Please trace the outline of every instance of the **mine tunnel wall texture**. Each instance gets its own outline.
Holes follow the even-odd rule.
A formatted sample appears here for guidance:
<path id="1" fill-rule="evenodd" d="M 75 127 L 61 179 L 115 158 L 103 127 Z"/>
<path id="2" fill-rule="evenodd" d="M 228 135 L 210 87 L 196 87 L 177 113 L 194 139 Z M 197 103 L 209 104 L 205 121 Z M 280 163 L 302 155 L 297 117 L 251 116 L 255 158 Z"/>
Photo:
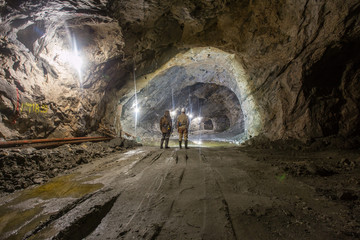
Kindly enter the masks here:
<path id="1" fill-rule="evenodd" d="M 0 1 L 1 22 L 0 27 L 0 98 L 0 137 L 5 139 L 47 137 L 83 136 L 104 127 L 114 130 L 114 111 L 120 94 L 132 91 L 124 88 L 131 79 L 134 65 L 138 76 L 152 72 L 180 52 L 193 47 L 214 47 L 233 54 L 249 76 L 247 81 L 261 117 L 261 128 L 259 132 L 272 139 L 296 138 L 301 139 L 331 136 L 355 137 L 359 135 L 360 93 L 360 25 L 359 21 L 360 5 L 358 0 L 337 0 L 331 1 L 319 0 L 241 1 L 229 0 L 169 1 L 141 0 L 57 1 L 53 0 L 41 1 L 8 1 Z M 70 62 L 66 49 L 78 49 L 86 60 L 79 69 L 74 68 L 79 62 Z"/>

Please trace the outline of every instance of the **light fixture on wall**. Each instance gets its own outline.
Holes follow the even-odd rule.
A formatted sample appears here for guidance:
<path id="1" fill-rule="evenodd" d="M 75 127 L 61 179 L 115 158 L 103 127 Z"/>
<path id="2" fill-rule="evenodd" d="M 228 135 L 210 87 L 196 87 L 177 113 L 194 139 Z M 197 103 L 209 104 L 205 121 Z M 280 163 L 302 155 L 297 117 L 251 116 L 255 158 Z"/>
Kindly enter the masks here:
<path id="1" fill-rule="evenodd" d="M 173 117 L 175 117 L 177 112 L 178 111 L 174 110 L 170 112 L 170 116 Z"/>
<path id="2" fill-rule="evenodd" d="M 73 49 L 72 51 L 66 50 L 60 50 L 58 54 L 58 59 L 63 63 L 67 64 L 73 68 L 77 71 L 80 83 L 81 85 L 82 83 L 82 70 L 84 63 L 84 61 L 79 52 L 76 41 L 77 40 L 73 39 Z"/>

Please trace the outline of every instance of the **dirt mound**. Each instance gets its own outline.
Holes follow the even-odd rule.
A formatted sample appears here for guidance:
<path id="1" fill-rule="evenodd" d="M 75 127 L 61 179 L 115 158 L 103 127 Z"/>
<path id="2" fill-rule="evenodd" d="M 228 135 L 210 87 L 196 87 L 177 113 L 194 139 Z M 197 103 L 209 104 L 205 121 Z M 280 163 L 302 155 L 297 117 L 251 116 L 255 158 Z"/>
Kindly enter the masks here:
<path id="1" fill-rule="evenodd" d="M 287 150 L 295 150 L 299 151 L 308 152 L 320 150 L 333 149 L 360 149 L 360 137 L 356 137 L 348 138 L 336 136 L 327 137 L 315 139 L 314 138 L 302 141 L 295 139 L 282 139 L 273 141 L 263 135 L 259 135 L 250 139 L 243 144 L 244 146 L 253 148 L 262 149 Z"/>
<path id="2" fill-rule="evenodd" d="M 314 143 L 320 143 L 315 141 L 309 145 L 304 147 L 301 151 L 295 150 L 294 145 L 289 144 L 287 150 L 278 150 L 285 147 L 280 145 L 273 149 L 268 149 L 274 143 L 265 142 L 262 144 L 255 145 L 254 141 L 252 146 L 239 148 L 255 159 L 259 162 L 266 162 L 277 169 L 276 178 L 281 182 L 288 180 L 295 179 L 305 185 L 310 189 L 316 190 L 313 199 L 317 201 L 320 199 L 328 199 L 331 204 L 344 207 L 343 211 L 338 213 L 338 218 L 342 218 L 345 220 L 342 226 L 332 223 L 334 229 L 338 228 L 340 233 L 350 237 L 348 239 L 358 239 L 360 235 L 358 222 L 351 219 L 359 219 L 360 209 L 359 205 L 360 201 L 360 182 L 359 178 L 360 170 L 360 165 L 359 150 L 347 150 L 336 148 L 330 149 L 331 144 L 321 148 L 323 149 L 310 151 Z M 248 209 L 248 214 L 260 214 L 262 209 Z M 300 210 L 300 214 L 304 213 L 309 214 Z M 308 211 L 305 207 L 303 211 Z M 264 146 L 268 148 L 263 148 L 259 148 Z M 341 240 L 346 238 L 337 238 Z"/>
<path id="3" fill-rule="evenodd" d="M 116 138 L 109 141 L 96 143 L 91 142 L 83 143 L 79 145 L 63 145 L 58 148 L 37 150 L 33 148 L 9 149 L 4 149 L 0 150 L 0 192 L 12 192 L 19 189 L 22 189 L 34 184 L 40 184 L 45 182 L 68 169 L 70 169 L 82 164 L 90 162 L 95 158 L 103 157 L 115 151 L 121 151 L 138 146 L 140 145 L 133 141 L 121 138 Z"/>

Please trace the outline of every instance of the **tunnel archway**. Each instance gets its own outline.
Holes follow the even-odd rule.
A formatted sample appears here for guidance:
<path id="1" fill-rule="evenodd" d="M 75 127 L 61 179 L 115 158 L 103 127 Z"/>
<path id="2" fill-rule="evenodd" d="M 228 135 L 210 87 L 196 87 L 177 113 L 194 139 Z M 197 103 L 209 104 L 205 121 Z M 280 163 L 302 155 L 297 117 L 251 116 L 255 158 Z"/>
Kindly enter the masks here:
<path id="1" fill-rule="evenodd" d="M 261 117 L 247 85 L 247 75 L 233 54 L 227 53 L 215 48 L 205 47 L 207 48 L 195 48 L 179 54 L 155 72 L 138 78 L 136 80 L 138 90 L 135 97 L 134 91 L 128 93 L 119 100 L 117 107 L 122 130 L 133 135 L 147 138 L 159 135 L 158 122 L 163 113 L 167 109 L 175 113 L 173 117 L 174 119 L 182 107 L 186 108 L 188 113 L 192 118 L 192 136 L 203 135 L 201 138 L 242 141 L 258 134 L 261 127 Z M 205 123 L 207 119 L 211 119 L 212 129 L 205 129 Z M 196 121 L 199 126 L 193 126 Z"/>
<path id="2" fill-rule="evenodd" d="M 169 84 L 167 80 L 172 81 L 164 76 L 161 80 L 152 81 L 147 87 L 141 90 L 137 96 L 139 102 L 138 107 L 142 111 L 139 115 L 136 134 L 148 138 L 157 134 L 158 130 L 158 123 L 166 108 L 171 111 L 174 125 L 181 108 L 185 108 L 190 119 L 190 139 L 199 135 L 204 139 L 222 139 L 231 138 L 240 134 L 244 133 L 244 116 L 238 99 L 235 93 L 227 87 L 212 83 L 197 83 L 181 88 L 173 88 L 171 92 L 163 87 Z M 133 125 L 132 117 L 135 104 L 135 95 L 122 108 L 122 119 L 125 129 L 129 128 Z M 176 66 L 164 75 L 172 75 L 174 71 L 178 71 Z M 214 119 L 215 129 L 213 125 L 211 119 Z"/>
<path id="3" fill-rule="evenodd" d="M 204 130 L 214 130 L 214 126 L 211 119 L 208 119 L 204 121 Z"/>

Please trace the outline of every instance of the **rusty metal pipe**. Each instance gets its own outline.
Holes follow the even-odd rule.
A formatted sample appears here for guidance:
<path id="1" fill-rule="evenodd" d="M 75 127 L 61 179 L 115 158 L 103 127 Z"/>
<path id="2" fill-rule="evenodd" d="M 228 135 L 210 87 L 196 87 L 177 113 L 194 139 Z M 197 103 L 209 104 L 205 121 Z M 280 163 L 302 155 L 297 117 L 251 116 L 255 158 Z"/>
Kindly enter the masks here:
<path id="1" fill-rule="evenodd" d="M 58 142 L 40 143 L 32 144 L 31 146 L 37 149 L 50 148 L 59 146 L 67 144 L 76 144 L 86 142 L 96 142 L 110 140 L 113 138 L 108 137 L 107 138 L 95 139 L 88 139 L 78 140 L 68 141 Z"/>
<path id="2" fill-rule="evenodd" d="M 128 137 L 133 137 L 131 138 L 136 139 L 136 137 L 124 131 L 121 132 L 125 134 L 124 135 Z"/>
<path id="3" fill-rule="evenodd" d="M 38 139 L 22 140 L 10 141 L 0 142 L 0 148 L 3 148 L 15 146 L 28 144 L 41 143 L 60 142 L 66 142 L 78 140 L 84 141 L 99 140 L 99 141 L 103 140 L 103 141 L 111 139 L 112 138 L 106 137 L 74 137 L 72 138 L 63 138 L 43 139 Z"/>

